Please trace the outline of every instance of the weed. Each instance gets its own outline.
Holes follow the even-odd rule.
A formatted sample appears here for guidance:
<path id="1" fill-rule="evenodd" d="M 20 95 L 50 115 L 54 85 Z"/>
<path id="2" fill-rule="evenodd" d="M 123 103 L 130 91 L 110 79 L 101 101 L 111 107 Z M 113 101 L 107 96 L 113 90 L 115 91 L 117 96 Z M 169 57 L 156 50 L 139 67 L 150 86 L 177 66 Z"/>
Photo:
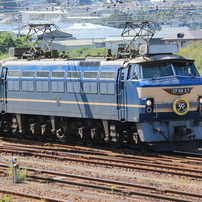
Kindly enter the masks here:
<path id="1" fill-rule="evenodd" d="M 11 166 L 9 166 L 8 172 L 8 176 L 11 177 L 13 177 L 13 167 Z"/>
<path id="2" fill-rule="evenodd" d="M 17 176 L 18 182 L 21 182 L 26 179 L 27 172 L 27 168 L 25 168 L 21 170 L 19 169 L 17 169 Z M 8 173 L 9 176 L 12 177 L 14 176 L 14 170 L 12 166 L 9 166 Z"/>
<path id="3" fill-rule="evenodd" d="M 61 168 L 62 167 L 60 163 L 61 162 L 56 161 L 55 163 L 54 161 L 54 165 L 58 167 L 59 168 Z"/>
<path id="4" fill-rule="evenodd" d="M 185 179 L 181 179 L 179 180 L 181 185 L 187 184 L 190 183 L 190 180 Z"/>
<path id="5" fill-rule="evenodd" d="M 21 182 L 26 179 L 27 172 L 27 168 L 25 168 L 23 169 L 18 171 L 18 175 L 17 176 L 18 182 Z"/>
<path id="6" fill-rule="evenodd" d="M 112 194 L 114 194 L 115 185 L 114 187 L 112 184 L 111 188 L 110 186 Z"/>
<path id="7" fill-rule="evenodd" d="M 4 197 L 4 198 L 0 200 L 0 202 L 9 202 L 10 198 L 8 197 Z"/>

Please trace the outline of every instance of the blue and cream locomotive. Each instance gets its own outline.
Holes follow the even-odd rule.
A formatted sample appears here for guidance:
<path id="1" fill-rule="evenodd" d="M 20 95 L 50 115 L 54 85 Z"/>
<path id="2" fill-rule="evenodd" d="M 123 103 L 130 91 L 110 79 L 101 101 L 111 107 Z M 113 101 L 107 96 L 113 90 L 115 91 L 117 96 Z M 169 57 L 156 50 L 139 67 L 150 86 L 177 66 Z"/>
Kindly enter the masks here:
<path id="1" fill-rule="evenodd" d="M 188 150 L 197 148 L 201 146 L 202 134 L 202 80 L 193 60 L 187 59 L 181 56 L 172 54 L 171 49 L 176 47 L 171 45 L 165 48 L 168 51 L 159 52 L 165 45 L 155 46 L 144 45 L 140 47 L 140 56 L 135 58 L 125 59 L 110 60 L 95 58 L 87 58 L 82 60 L 60 59 L 23 60 L 15 58 L 12 60 L 6 60 L 1 62 L 1 90 L 0 94 L 1 98 L 1 122 L 0 127 L 1 135 L 13 134 L 24 136 L 31 136 L 41 139 L 53 139 L 57 138 L 63 142 L 78 142 L 115 144 L 121 146 L 127 145 L 132 148 L 138 147 L 143 148 L 151 148 L 157 151 L 182 150 Z"/>

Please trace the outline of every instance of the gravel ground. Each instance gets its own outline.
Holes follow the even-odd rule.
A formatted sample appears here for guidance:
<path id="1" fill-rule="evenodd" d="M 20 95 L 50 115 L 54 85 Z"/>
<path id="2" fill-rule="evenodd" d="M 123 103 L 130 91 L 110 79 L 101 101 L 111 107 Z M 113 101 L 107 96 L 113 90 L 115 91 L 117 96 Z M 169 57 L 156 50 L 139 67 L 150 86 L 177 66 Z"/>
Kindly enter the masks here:
<path id="1" fill-rule="evenodd" d="M 83 175 L 93 177 L 103 178 L 142 184 L 154 186 L 161 188 L 172 189 L 190 192 L 202 193 L 202 181 L 184 177 L 173 176 L 168 174 L 163 174 L 147 172 L 143 171 L 114 168 L 105 166 L 91 165 L 84 164 L 72 162 L 60 161 L 56 161 L 29 157 L 25 157 L 17 156 L 19 166 L 24 167 L 29 167 L 54 171 L 63 172 L 74 174 Z M 13 184 L 11 177 L 4 176 L 0 176 L 0 189 L 6 189 L 38 195 L 61 199 L 64 199 L 68 201 L 90 202 L 111 201 L 122 202 L 131 201 L 152 202 L 157 200 L 131 195 L 120 193 L 115 193 L 107 191 L 93 189 L 68 185 L 63 185 L 55 183 L 47 183 L 38 181 L 34 182 L 27 179 L 21 183 Z M 0 163 L 3 163 L 11 165 L 11 161 L 13 156 L 9 155 L 1 154 L 0 157 Z M 0 195 L 0 198 L 5 197 L 5 195 L 3 196 Z"/>

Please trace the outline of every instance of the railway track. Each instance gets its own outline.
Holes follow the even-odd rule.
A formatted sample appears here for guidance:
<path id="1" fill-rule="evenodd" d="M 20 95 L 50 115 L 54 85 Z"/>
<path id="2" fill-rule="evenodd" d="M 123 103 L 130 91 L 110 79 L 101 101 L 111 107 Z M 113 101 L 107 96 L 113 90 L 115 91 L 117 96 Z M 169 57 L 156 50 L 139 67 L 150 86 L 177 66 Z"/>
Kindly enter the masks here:
<path id="1" fill-rule="evenodd" d="M 87 147 L 63 145 L 57 144 L 32 142 L 34 145 L 25 145 L 29 142 L 18 144 L 2 142 L 0 144 L 0 150 L 2 154 L 6 153 L 19 156 L 33 156 L 42 159 L 50 159 L 58 161 L 72 162 L 89 165 L 95 165 L 104 166 L 107 168 L 137 170 L 138 172 L 143 170 L 147 172 L 158 173 L 162 173 L 182 176 L 186 177 L 188 176 L 197 180 L 201 180 L 202 174 L 201 160 L 199 156 L 179 156 L 179 152 L 176 156 L 172 154 L 165 155 L 161 154 L 146 154 L 144 155 L 139 152 L 129 153 L 132 151 L 127 151 L 127 154 L 120 153 L 119 150 L 111 151 L 101 150 Z M 30 183 L 40 182 L 58 184 L 64 184 L 64 186 L 75 186 L 99 190 L 103 190 L 109 193 L 113 192 L 122 194 L 123 195 L 136 196 L 156 199 L 168 201 L 202 201 L 202 194 L 180 191 L 164 188 L 160 186 L 153 186 L 135 183 L 128 183 L 128 182 L 102 178 L 97 178 L 80 175 L 76 175 L 68 173 L 62 173 L 53 171 L 43 170 L 32 168 L 28 168 L 29 171 L 27 177 Z M 6 175 L 5 173 L 8 168 L 8 165 L 0 165 L 2 175 Z"/>
<path id="2" fill-rule="evenodd" d="M 41 158 L 47 158 L 56 159 L 62 161 L 80 162 L 81 163 L 101 165 L 130 169 L 142 170 L 151 172 L 168 173 L 166 174 L 178 175 L 200 179 L 202 178 L 202 169 L 201 165 L 202 161 L 201 159 L 189 160 L 183 159 L 178 157 L 166 156 L 161 156 L 161 158 L 153 157 L 120 155 L 114 156 L 110 156 L 108 153 L 108 156 L 91 154 L 76 153 L 68 151 L 64 151 L 63 146 L 59 151 L 55 149 L 51 148 L 45 148 L 38 146 L 18 145 L 18 146 L 10 144 L 9 145 L 3 144 L 0 146 L 1 152 L 4 152 L 21 155 L 26 155 L 33 156 Z"/>
<path id="3" fill-rule="evenodd" d="M 124 194 L 135 195 L 147 197 L 156 199 L 160 199 L 168 201 L 179 201 L 183 202 L 198 201 L 202 201 L 202 194 L 187 192 L 168 189 L 152 186 L 143 185 L 139 184 L 131 183 L 120 181 L 111 180 L 86 176 L 64 173 L 40 169 L 26 168 L 28 171 L 27 179 L 33 179 L 35 183 L 36 180 L 45 181 L 55 183 L 67 184 L 77 186 L 87 187 L 89 188 L 105 190 L 110 192 L 113 188 L 113 192 L 120 192 Z M 0 164 L 1 172 L 8 169 L 9 165 L 4 164 Z M 49 201 L 55 201 L 58 199 L 47 199 Z M 37 198 L 35 195 L 31 198 Z M 25 169 L 24 166 L 20 168 Z M 63 201 L 62 199 L 58 201 Z M 45 199 L 47 198 L 41 197 Z M 187 199 L 184 197 L 188 197 Z"/>
<path id="4" fill-rule="evenodd" d="M 140 151 L 127 149 L 120 149 L 109 147 L 96 146 L 96 147 L 92 146 L 88 146 L 82 145 L 81 146 L 75 145 L 69 145 L 58 143 L 43 142 L 26 140 L 25 139 L 7 138 L 0 137 L 0 140 L 6 142 L 10 145 L 13 145 L 8 143 L 14 143 L 15 145 L 19 143 L 21 145 L 29 145 L 29 147 L 37 148 L 41 148 L 43 145 L 43 149 L 52 150 L 59 151 L 70 151 L 82 153 L 96 154 L 101 155 L 111 156 L 132 158 L 132 159 L 136 158 L 143 159 L 143 160 L 148 158 L 149 161 L 152 157 L 162 158 L 160 160 L 165 159 L 165 161 L 174 160 L 181 162 L 186 162 L 186 163 L 192 160 L 201 161 L 202 153 L 202 152 L 192 152 L 177 151 L 161 154 L 163 153 L 150 153 L 146 152 L 146 153 Z M 201 151 L 202 149 L 197 150 Z"/>
<path id="5" fill-rule="evenodd" d="M 18 200 L 25 200 L 23 201 L 27 200 L 40 201 L 45 200 L 43 201 L 54 202 L 69 202 L 66 200 L 58 199 L 56 198 L 52 198 L 44 196 L 37 195 L 26 193 L 20 192 L 9 190 L 4 189 L 0 189 L 1 194 L 8 196 L 14 197 L 12 196 L 14 196 L 18 198 Z M 15 198 L 14 200 L 10 199 L 12 200 L 9 199 L 9 202 L 15 202 Z"/>

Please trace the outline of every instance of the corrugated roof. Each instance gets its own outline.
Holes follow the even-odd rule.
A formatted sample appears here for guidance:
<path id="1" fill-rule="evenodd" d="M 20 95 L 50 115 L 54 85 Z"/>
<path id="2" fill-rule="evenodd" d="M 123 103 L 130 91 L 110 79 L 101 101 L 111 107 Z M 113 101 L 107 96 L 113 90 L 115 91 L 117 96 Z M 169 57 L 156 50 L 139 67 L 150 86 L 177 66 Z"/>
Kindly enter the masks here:
<path id="1" fill-rule="evenodd" d="M 71 25 L 66 29 L 69 30 L 79 30 L 88 29 L 92 29 L 90 30 L 94 29 L 96 30 L 97 29 L 111 29 L 111 27 L 99 25 L 98 24 L 86 23 L 75 23 Z"/>
<path id="2" fill-rule="evenodd" d="M 125 40 L 124 39 L 123 37 L 119 36 L 111 36 L 107 38 L 106 37 L 105 42 L 110 42 L 114 41 L 112 42 L 119 41 L 126 41 L 124 40 L 130 41 L 133 40 L 133 37 L 126 37 Z"/>
<path id="3" fill-rule="evenodd" d="M 55 38 L 55 39 L 60 38 L 73 38 L 72 35 L 72 34 L 67 33 L 59 31 L 60 30 L 54 30 L 51 32 L 44 33 L 43 37 L 44 35 L 44 38 L 52 38 L 53 35 Z M 38 35 L 41 36 L 43 35 Z"/>
<path id="4" fill-rule="evenodd" d="M 108 37 L 113 35 L 116 36 L 120 36 L 123 30 L 124 29 L 119 29 L 106 26 L 99 25 L 95 24 L 87 23 L 75 23 L 70 26 L 66 28 L 61 28 L 60 30 L 67 33 L 71 33 L 72 35 L 78 39 L 98 39 L 96 38 L 104 39 Z"/>
<path id="5" fill-rule="evenodd" d="M 117 29 L 113 29 L 113 28 L 111 29 L 107 29 L 91 30 L 81 30 L 67 31 L 67 33 L 71 33 L 72 35 L 78 39 L 104 39 L 108 38 L 108 37 L 113 35 L 114 36 L 120 36 L 122 32 L 122 30 Z"/>

